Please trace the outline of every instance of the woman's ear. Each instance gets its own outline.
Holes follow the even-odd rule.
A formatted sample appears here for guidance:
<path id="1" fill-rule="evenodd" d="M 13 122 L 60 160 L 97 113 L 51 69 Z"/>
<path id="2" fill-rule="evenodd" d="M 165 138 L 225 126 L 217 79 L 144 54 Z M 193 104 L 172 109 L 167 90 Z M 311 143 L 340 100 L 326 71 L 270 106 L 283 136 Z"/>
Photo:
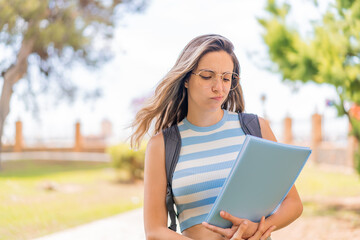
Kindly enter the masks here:
<path id="1" fill-rule="evenodd" d="M 185 88 L 188 88 L 188 83 L 189 79 L 188 79 L 186 80 L 185 80 L 184 84 Z"/>

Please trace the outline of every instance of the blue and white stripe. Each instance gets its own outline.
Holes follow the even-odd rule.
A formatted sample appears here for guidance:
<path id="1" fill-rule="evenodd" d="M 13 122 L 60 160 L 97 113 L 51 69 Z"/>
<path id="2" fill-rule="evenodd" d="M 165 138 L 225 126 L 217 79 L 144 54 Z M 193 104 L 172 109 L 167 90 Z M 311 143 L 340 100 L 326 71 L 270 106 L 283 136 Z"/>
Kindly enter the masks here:
<path id="1" fill-rule="evenodd" d="M 185 119 L 178 125 L 181 137 L 182 143 L 179 159 L 174 172 L 172 184 L 174 198 L 179 215 L 179 222 L 181 231 L 204 221 L 229 173 L 245 138 L 245 134 L 241 129 L 237 113 L 234 113 L 224 110 L 223 118 L 217 124 L 207 127 L 198 127 L 193 125 Z"/>

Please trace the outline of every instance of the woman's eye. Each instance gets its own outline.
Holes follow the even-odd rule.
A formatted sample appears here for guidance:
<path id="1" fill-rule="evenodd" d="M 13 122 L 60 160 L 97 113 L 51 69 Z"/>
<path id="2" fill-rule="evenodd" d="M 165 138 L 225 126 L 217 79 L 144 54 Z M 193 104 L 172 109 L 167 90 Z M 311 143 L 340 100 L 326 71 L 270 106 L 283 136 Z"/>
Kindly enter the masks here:
<path id="1" fill-rule="evenodd" d="M 227 73 L 223 75 L 223 80 L 224 82 L 228 82 L 231 81 L 232 77 L 232 74 Z"/>
<path id="2" fill-rule="evenodd" d="M 210 71 L 201 71 L 199 74 L 200 77 L 205 80 L 209 80 L 213 78 L 214 77 L 214 73 Z"/>

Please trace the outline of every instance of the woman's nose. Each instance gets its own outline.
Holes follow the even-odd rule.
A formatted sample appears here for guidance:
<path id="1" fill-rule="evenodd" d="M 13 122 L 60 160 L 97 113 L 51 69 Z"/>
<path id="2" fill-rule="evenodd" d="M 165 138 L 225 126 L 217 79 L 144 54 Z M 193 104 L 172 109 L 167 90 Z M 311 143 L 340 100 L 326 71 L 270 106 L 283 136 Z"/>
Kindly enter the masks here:
<path id="1" fill-rule="evenodd" d="M 222 76 L 220 75 L 216 75 L 212 80 L 213 86 L 213 90 L 223 90 L 223 86 L 224 88 L 223 83 Z"/>

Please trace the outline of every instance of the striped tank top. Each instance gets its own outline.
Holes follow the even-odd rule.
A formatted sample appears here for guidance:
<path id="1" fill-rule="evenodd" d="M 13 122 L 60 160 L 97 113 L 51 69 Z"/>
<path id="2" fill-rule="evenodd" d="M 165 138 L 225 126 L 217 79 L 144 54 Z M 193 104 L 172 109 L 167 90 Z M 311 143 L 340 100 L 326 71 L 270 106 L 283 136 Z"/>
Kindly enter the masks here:
<path id="1" fill-rule="evenodd" d="M 172 182 L 172 187 L 174 199 L 179 216 L 178 216 L 181 232 L 188 228 L 201 223 L 205 220 L 222 187 L 241 148 L 245 137 L 240 125 L 238 114 L 224 110 L 223 118 L 217 123 L 211 126 L 205 127 L 199 127 L 191 124 L 186 118 L 178 124 L 181 137 L 181 148 L 178 162 L 175 169 Z"/>

